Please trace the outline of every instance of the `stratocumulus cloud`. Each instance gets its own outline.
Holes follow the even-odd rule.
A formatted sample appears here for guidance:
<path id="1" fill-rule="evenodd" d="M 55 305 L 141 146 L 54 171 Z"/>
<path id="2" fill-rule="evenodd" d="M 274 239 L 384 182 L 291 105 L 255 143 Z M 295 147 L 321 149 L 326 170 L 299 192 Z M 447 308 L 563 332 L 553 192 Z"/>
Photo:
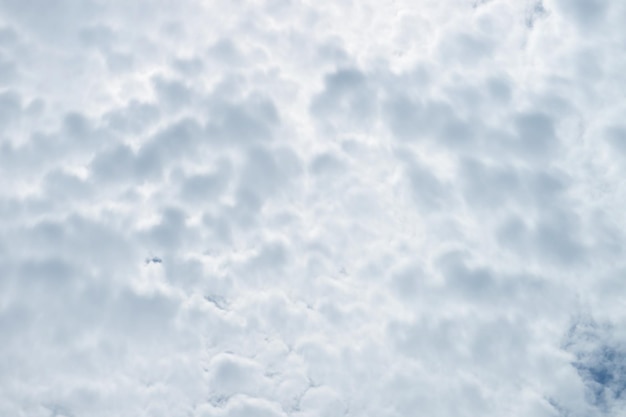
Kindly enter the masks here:
<path id="1" fill-rule="evenodd" d="M 626 364 L 625 253 L 626 95 L 626 3 L 606 0 L 456 0 L 325 2 L 286 0 L 200 1 L 0 0 L 0 415 L 37 417 L 124 416 L 184 417 L 481 416 L 557 417 L 622 416 L 626 407 Z"/>

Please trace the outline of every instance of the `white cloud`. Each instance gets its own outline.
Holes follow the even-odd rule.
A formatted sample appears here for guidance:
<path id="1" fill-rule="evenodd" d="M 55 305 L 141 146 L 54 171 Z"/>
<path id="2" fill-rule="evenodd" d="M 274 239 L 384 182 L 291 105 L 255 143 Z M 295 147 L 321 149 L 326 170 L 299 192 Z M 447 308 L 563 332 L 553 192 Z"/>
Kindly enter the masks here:
<path id="1" fill-rule="evenodd" d="M 602 0 L 361 2 L 251 1 L 0 1 L 0 358 L 0 416 L 295 416 L 619 416 L 625 402 L 624 225 L 625 128 L 622 116 L 626 6 Z"/>

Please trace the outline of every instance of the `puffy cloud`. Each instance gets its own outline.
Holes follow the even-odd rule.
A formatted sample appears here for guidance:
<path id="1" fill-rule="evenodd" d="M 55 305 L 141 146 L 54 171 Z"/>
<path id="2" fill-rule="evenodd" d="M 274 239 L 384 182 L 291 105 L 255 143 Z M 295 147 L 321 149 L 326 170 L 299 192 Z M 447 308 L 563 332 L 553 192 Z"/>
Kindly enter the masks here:
<path id="1" fill-rule="evenodd" d="M 432 416 L 618 416 L 625 405 L 625 365 L 623 295 L 625 132 L 622 116 L 626 8 L 617 2 L 594 0 L 509 2 L 457 0 L 411 2 L 185 1 L 0 1 L 0 339 L 0 414 L 20 416 L 391 416 L 421 414 Z"/>

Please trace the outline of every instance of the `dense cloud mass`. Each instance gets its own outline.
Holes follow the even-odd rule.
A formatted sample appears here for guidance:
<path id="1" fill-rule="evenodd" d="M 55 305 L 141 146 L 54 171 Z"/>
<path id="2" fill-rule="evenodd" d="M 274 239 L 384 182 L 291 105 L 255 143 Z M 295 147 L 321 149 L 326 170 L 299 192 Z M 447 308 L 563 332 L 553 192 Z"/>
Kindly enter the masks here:
<path id="1" fill-rule="evenodd" d="M 0 0 L 0 416 L 33 417 L 129 416 L 172 417 L 403 417 L 407 416 L 618 417 L 626 410 L 626 215 L 626 121 L 626 2 L 605 0 L 422 0 L 418 1 L 202 0 Z"/>

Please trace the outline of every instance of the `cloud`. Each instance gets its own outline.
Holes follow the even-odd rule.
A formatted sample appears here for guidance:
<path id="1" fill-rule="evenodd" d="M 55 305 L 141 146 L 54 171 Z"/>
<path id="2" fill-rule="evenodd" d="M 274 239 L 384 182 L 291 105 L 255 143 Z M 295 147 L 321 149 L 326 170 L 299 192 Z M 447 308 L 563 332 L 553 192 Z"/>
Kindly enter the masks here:
<path id="1" fill-rule="evenodd" d="M 137 2 L 65 0 L 58 2 L 0 0 L 0 340 L 0 415 L 57 416 L 390 416 L 421 414 L 432 416 L 619 416 L 624 404 L 624 263 L 624 174 L 623 75 L 624 5 L 599 0 L 489 1 L 357 2 L 230 1 Z"/>

